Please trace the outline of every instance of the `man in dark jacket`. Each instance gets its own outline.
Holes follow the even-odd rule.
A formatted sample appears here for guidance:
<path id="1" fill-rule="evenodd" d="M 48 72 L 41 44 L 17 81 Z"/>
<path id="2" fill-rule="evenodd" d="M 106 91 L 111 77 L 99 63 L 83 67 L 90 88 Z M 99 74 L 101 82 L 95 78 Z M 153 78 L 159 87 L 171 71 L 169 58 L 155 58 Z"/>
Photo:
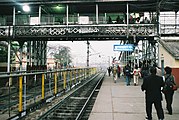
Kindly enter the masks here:
<path id="1" fill-rule="evenodd" d="M 154 103 L 155 108 L 157 112 L 157 115 L 159 120 L 163 120 L 164 118 L 164 114 L 161 101 L 162 101 L 162 97 L 161 88 L 162 87 L 164 86 L 164 82 L 162 77 L 156 75 L 156 71 L 157 72 L 155 67 L 151 67 L 150 70 L 151 75 L 148 76 L 144 78 L 143 83 L 141 87 L 142 91 L 146 90 L 145 91 L 146 107 L 146 111 L 147 115 L 146 119 L 148 120 L 152 120 L 152 104 Z"/>

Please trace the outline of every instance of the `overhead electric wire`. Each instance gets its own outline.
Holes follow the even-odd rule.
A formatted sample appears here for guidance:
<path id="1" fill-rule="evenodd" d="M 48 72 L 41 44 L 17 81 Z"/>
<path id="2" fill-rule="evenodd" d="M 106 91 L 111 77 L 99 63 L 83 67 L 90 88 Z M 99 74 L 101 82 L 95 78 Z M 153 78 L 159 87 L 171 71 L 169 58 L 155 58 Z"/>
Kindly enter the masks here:
<path id="1" fill-rule="evenodd" d="M 96 52 L 97 51 L 93 49 L 90 43 L 90 49 L 94 51 L 92 52 Z"/>

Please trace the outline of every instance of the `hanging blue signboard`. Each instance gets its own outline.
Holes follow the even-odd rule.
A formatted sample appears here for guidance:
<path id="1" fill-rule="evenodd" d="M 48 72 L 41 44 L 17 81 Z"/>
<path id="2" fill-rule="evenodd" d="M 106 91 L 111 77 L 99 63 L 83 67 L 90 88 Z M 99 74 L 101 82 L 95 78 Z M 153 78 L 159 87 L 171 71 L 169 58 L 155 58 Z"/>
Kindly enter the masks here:
<path id="1" fill-rule="evenodd" d="M 134 49 L 134 45 L 132 44 L 118 45 L 117 44 L 113 46 L 113 51 L 133 51 Z"/>

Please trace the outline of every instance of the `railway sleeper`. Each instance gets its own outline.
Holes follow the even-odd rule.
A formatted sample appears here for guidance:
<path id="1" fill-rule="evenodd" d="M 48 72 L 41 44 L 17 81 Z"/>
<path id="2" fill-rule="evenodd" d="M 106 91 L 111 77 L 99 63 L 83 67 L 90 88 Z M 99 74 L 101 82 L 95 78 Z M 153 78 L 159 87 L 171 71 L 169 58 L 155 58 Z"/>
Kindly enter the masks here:
<path id="1" fill-rule="evenodd" d="M 77 116 L 79 112 L 79 111 L 74 112 L 76 111 L 74 111 L 69 113 L 63 113 L 65 112 L 61 113 L 56 113 L 56 112 L 51 115 L 55 116 L 72 116 L 70 115 L 75 116 Z"/>
<path id="2" fill-rule="evenodd" d="M 67 120 L 73 120 L 77 117 L 75 116 L 51 116 L 53 117 L 49 117 L 44 120 L 62 120 L 60 119 Z"/>

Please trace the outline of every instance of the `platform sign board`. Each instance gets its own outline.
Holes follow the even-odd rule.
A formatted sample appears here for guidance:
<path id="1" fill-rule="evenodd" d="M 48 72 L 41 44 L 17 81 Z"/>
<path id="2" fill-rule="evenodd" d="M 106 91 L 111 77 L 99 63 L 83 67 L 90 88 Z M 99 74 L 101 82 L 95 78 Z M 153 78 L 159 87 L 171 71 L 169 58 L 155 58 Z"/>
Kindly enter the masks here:
<path id="1" fill-rule="evenodd" d="M 126 45 L 115 44 L 113 47 L 113 51 L 133 51 L 134 49 L 134 45 L 132 44 L 124 44 Z"/>

